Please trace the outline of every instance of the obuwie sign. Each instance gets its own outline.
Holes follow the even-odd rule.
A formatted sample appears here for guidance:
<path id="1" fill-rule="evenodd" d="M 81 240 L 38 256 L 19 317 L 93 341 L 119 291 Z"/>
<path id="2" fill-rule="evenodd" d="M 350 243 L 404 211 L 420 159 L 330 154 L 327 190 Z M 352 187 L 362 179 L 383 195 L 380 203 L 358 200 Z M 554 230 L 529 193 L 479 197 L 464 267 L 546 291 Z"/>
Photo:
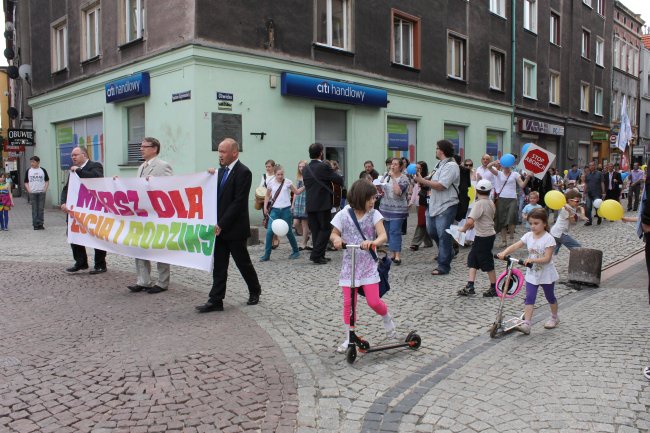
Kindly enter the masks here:
<path id="1" fill-rule="evenodd" d="M 8 129 L 8 146 L 34 146 L 34 131 L 30 129 Z"/>

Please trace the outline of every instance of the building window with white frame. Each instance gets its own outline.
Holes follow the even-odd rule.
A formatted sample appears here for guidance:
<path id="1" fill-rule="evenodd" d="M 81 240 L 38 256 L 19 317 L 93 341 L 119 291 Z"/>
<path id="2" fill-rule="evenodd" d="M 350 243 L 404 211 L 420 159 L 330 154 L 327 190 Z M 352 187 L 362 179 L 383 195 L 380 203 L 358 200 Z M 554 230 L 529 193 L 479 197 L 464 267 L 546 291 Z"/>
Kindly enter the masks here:
<path id="1" fill-rule="evenodd" d="M 141 143 L 145 136 L 145 108 L 144 104 L 140 104 L 126 108 L 127 114 L 127 163 L 132 164 L 139 164 L 142 160 L 140 149 Z"/>
<path id="2" fill-rule="evenodd" d="M 596 40 L 596 52 L 595 61 L 598 66 L 604 66 L 604 39 L 597 37 Z"/>
<path id="3" fill-rule="evenodd" d="M 145 25 L 145 17 L 144 0 L 120 0 L 121 9 L 120 13 L 121 33 L 120 40 L 122 44 L 126 44 L 144 37 Z"/>
<path id="4" fill-rule="evenodd" d="M 560 15 L 552 11 L 551 10 L 550 17 L 550 42 L 556 45 L 560 45 L 560 34 L 561 29 L 560 24 Z"/>
<path id="5" fill-rule="evenodd" d="M 448 35 L 447 56 L 447 71 L 448 77 L 456 79 L 465 80 L 466 78 L 466 40 L 455 35 L 450 34 Z"/>
<path id="6" fill-rule="evenodd" d="M 392 36 L 393 42 L 392 49 L 393 47 L 392 59 L 393 63 L 416 68 L 420 68 L 420 19 L 418 18 L 393 9 L 391 12 L 393 25 L 393 31 Z"/>
<path id="7" fill-rule="evenodd" d="M 505 59 L 505 53 L 495 50 L 490 50 L 490 89 L 502 91 L 504 90 L 504 81 Z"/>
<path id="8" fill-rule="evenodd" d="M 590 32 L 587 30 L 583 29 L 582 31 L 581 44 L 581 54 L 583 58 L 588 59 L 590 58 Z"/>
<path id="9" fill-rule="evenodd" d="M 489 8 L 490 12 L 491 12 L 505 18 L 505 0 L 490 0 Z"/>
<path id="10" fill-rule="evenodd" d="M 316 8 L 316 17 L 317 21 L 316 28 L 316 39 L 317 43 L 331 47 L 350 51 L 350 6 L 351 0 L 315 0 Z"/>
<path id="11" fill-rule="evenodd" d="M 528 98 L 535 99 L 537 98 L 537 91 L 536 64 L 528 60 L 524 59 L 523 62 L 523 96 Z"/>
<path id="12" fill-rule="evenodd" d="M 620 69 L 620 57 L 621 39 L 616 36 L 614 37 L 613 50 L 613 59 L 614 67 Z"/>
<path id="13" fill-rule="evenodd" d="M 595 0 L 596 2 L 596 9 L 597 13 L 601 15 L 601 16 L 605 16 L 605 0 Z"/>
<path id="14" fill-rule="evenodd" d="M 68 57 L 67 34 L 67 19 L 64 18 L 53 24 L 51 28 L 51 57 L 52 61 L 51 68 L 52 72 L 56 72 L 64 70 L 68 67 Z"/>
<path id="15" fill-rule="evenodd" d="M 580 110 L 584 112 L 589 112 L 589 103 L 590 85 L 587 83 L 582 82 L 580 86 Z"/>
<path id="16" fill-rule="evenodd" d="M 583 0 L 583 4 L 584 4 L 591 8 L 592 6 L 592 1 L 590 0 Z"/>
<path id="17" fill-rule="evenodd" d="M 100 37 L 101 33 L 101 25 L 100 4 L 97 2 L 92 4 L 82 11 L 82 19 L 81 23 L 82 31 L 82 60 L 89 60 L 99 56 L 100 55 L 101 43 Z"/>
<path id="18" fill-rule="evenodd" d="M 603 114 L 603 89 L 598 87 L 595 87 L 594 100 L 594 114 L 600 116 L 604 115 Z"/>
<path id="19" fill-rule="evenodd" d="M 555 105 L 560 106 L 560 73 L 553 71 L 551 71 L 549 77 L 549 103 Z"/>
<path id="20" fill-rule="evenodd" d="M 621 100 L 620 93 L 616 90 L 614 90 L 613 93 L 612 98 L 611 121 L 615 122 L 619 120 Z"/>
<path id="21" fill-rule="evenodd" d="M 537 0 L 523 0 L 524 28 L 534 33 L 537 33 Z"/>

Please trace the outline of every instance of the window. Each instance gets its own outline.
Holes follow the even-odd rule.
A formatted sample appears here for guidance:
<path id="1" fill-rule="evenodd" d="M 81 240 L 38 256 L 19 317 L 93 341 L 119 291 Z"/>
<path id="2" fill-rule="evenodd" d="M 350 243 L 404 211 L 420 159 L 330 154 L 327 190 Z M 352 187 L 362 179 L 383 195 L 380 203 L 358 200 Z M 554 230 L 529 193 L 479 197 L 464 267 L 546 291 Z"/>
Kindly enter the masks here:
<path id="1" fill-rule="evenodd" d="M 122 44 L 125 44 L 140 39 L 144 37 L 145 23 L 145 19 L 144 0 L 121 0 L 121 11 L 120 15 L 122 20 L 121 25 L 121 35 L 120 40 Z"/>
<path id="2" fill-rule="evenodd" d="M 595 60 L 596 64 L 600 66 L 604 66 L 604 41 L 601 37 L 597 37 L 596 42 L 596 56 Z"/>
<path id="3" fill-rule="evenodd" d="M 99 3 L 94 3 L 93 5 L 82 11 L 82 20 L 81 24 L 82 32 L 82 60 L 88 60 L 99 56 L 100 52 L 100 39 L 101 29 L 100 8 Z"/>
<path id="4" fill-rule="evenodd" d="M 560 45 L 560 15 L 554 12 L 550 12 L 550 42 L 556 45 Z"/>
<path id="5" fill-rule="evenodd" d="M 523 96 L 528 98 L 535 99 L 537 98 L 537 91 L 536 86 L 537 82 L 536 75 L 536 64 L 525 59 L 523 61 Z"/>
<path id="6" fill-rule="evenodd" d="M 620 56 L 621 40 L 617 37 L 614 38 L 613 51 L 613 59 L 614 67 L 619 68 L 619 70 L 621 66 L 620 63 Z"/>
<path id="7" fill-rule="evenodd" d="M 350 50 L 349 40 L 350 4 L 350 0 L 316 0 L 316 17 L 317 21 L 316 32 L 317 30 L 316 38 L 317 42 L 324 45 L 345 50 Z"/>
<path id="8" fill-rule="evenodd" d="M 583 58 L 588 59 L 590 58 L 590 32 L 584 29 L 582 30 L 581 47 L 581 54 Z"/>
<path id="9" fill-rule="evenodd" d="M 532 32 L 537 33 L 537 0 L 525 0 L 523 5 L 524 9 L 524 28 Z"/>
<path id="10" fill-rule="evenodd" d="M 602 111 L 603 107 L 603 89 L 598 87 L 595 87 L 594 100 L 594 114 L 599 116 L 603 115 Z"/>
<path id="11" fill-rule="evenodd" d="M 613 93 L 612 100 L 612 105 L 611 116 L 612 122 L 615 122 L 619 120 L 620 110 L 621 101 L 621 97 L 619 92 L 615 90 Z"/>
<path id="12" fill-rule="evenodd" d="M 488 128 L 486 136 L 486 152 L 484 153 L 491 155 L 495 161 L 502 152 L 503 148 L 503 132 L 501 131 L 489 130 Z"/>
<path id="13" fill-rule="evenodd" d="M 583 4 L 584 4 L 591 8 L 592 6 L 592 1 L 590 0 L 583 0 Z"/>
<path id="14" fill-rule="evenodd" d="M 601 16 L 605 16 L 605 0 L 595 0 L 596 4 L 596 10 Z"/>
<path id="15" fill-rule="evenodd" d="M 463 38 L 450 34 L 448 35 L 447 58 L 447 72 L 449 77 L 464 80 L 466 76 L 465 70 L 466 64 L 466 49 L 465 51 L 466 42 Z"/>
<path id="16" fill-rule="evenodd" d="M 490 3 L 489 8 L 490 12 L 494 13 L 502 17 L 505 17 L 505 0 L 490 0 Z"/>
<path id="17" fill-rule="evenodd" d="M 632 48 L 633 52 L 633 62 L 630 73 L 636 77 L 640 76 L 639 75 L 639 49 L 637 48 Z"/>
<path id="18" fill-rule="evenodd" d="M 503 91 L 504 89 L 504 77 L 505 61 L 505 57 L 504 53 L 494 50 L 490 50 L 490 87 L 491 89 Z"/>
<path id="19" fill-rule="evenodd" d="M 143 104 L 127 108 L 128 141 L 127 154 L 127 163 L 134 164 L 139 164 L 142 160 L 140 149 L 141 143 L 145 136 L 145 108 Z"/>
<path id="20" fill-rule="evenodd" d="M 463 155 L 465 146 L 464 140 L 465 138 L 465 127 L 451 124 L 444 124 L 444 139 L 449 141 L 453 144 L 454 150 L 454 154 L 459 155 Z"/>
<path id="21" fill-rule="evenodd" d="M 560 74 L 551 70 L 549 80 L 549 103 L 556 105 L 560 105 Z"/>
<path id="22" fill-rule="evenodd" d="M 408 15 L 393 9 L 392 11 L 393 33 L 392 37 L 393 41 L 393 53 L 392 60 L 394 63 L 416 68 L 420 68 L 420 22 L 419 18 Z"/>
<path id="23" fill-rule="evenodd" d="M 637 105 L 636 98 L 633 97 L 629 97 L 628 100 L 627 112 L 631 125 L 637 125 L 636 116 Z"/>
<path id="24" fill-rule="evenodd" d="M 589 99 L 590 85 L 587 83 L 582 82 L 580 88 L 580 110 L 585 112 L 589 112 Z"/>
<path id="25" fill-rule="evenodd" d="M 52 63 L 51 67 L 52 73 L 66 69 L 68 65 L 67 40 L 67 20 L 63 19 L 52 26 L 51 33 L 51 55 Z"/>

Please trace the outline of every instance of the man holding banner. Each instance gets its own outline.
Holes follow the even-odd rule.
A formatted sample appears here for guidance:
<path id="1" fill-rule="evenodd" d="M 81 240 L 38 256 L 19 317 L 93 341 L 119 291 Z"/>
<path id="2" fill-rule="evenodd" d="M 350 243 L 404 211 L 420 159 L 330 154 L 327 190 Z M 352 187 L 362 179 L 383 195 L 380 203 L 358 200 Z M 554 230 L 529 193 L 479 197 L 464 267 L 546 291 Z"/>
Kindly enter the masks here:
<path id="1" fill-rule="evenodd" d="M 215 236 L 213 278 L 213 284 L 209 295 L 209 299 L 205 304 L 195 307 L 200 314 L 215 311 L 223 311 L 223 301 L 225 297 L 228 268 L 231 254 L 248 287 L 249 293 L 248 305 L 254 305 L 258 304 L 261 291 L 261 287 L 247 249 L 247 239 L 250 235 L 250 226 L 248 206 L 248 200 L 252 179 L 251 171 L 238 160 L 238 154 L 239 144 L 231 138 L 227 138 L 218 145 L 219 159 L 221 167 L 218 172 L 217 207 L 217 223 L 214 229 Z M 215 174 L 215 169 L 209 169 L 210 174 Z"/>
<path id="2" fill-rule="evenodd" d="M 66 204 L 68 189 L 71 174 L 76 173 L 79 178 L 99 178 L 103 177 L 103 167 L 101 163 L 89 160 L 87 150 L 81 147 L 75 147 L 71 153 L 71 157 L 73 165 L 70 168 L 70 174 L 61 194 L 61 208 L 64 212 L 68 212 Z M 66 269 L 66 271 L 72 273 L 81 270 L 88 269 L 88 260 L 85 246 L 77 244 L 71 243 L 71 246 L 75 262 L 73 266 Z M 94 270 L 90 271 L 91 275 L 107 272 L 106 259 L 106 250 L 95 249 Z"/>
<path id="3" fill-rule="evenodd" d="M 158 278 L 157 284 L 152 286 L 151 273 L 151 262 L 148 260 L 136 258 L 135 261 L 137 276 L 137 281 L 136 285 L 128 286 L 128 289 L 133 292 L 145 291 L 150 294 L 160 293 L 168 289 L 170 278 L 170 265 L 167 263 L 157 262 Z M 171 165 L 158 157 L 161 145 L 158 139 L 151 137 L 145 137 L 141 144 L 140 151 L 142 156 L 145 161 L 140 166 L 138 170 L 138 177 L 148 179 L 154 176 L 173 176 L 173 171 Z"/>

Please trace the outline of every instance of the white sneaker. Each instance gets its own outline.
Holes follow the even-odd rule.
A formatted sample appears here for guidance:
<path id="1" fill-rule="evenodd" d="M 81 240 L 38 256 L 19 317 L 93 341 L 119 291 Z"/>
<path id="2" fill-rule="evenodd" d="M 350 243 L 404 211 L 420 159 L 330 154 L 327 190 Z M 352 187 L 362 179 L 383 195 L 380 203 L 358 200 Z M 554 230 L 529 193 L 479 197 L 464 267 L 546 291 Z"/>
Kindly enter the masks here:
<path id="1" fill-rule="evenodd" d="M 336 350 L 336 352 L 340 354 L 345 354 L 349 345 L 349 341 L 347 340 L 346 339 Z"/>
<path id="2" fill-rule="evenodd" d="M 645 377 L 649 380 L 650 380 L 650 366 L 646 366 L 648 367 L 645 367 L 643 372 Z"/>
<path id="3" fill-rule="evenodd" d="M 544 328 L 547 329 L 552 329 L 556 327 L 560 322 L 559 318 L 556 317 L 556 318 L 551 317 L 544 325 Z"/>
<path id="4" fill-rule="evenodd" d="M 529 335 L 531 330 L 531 328 L 530 324 L 525 323 L 521 323 L 523 324 L 518 325 L 516 329 L 526 335 Z"/>

